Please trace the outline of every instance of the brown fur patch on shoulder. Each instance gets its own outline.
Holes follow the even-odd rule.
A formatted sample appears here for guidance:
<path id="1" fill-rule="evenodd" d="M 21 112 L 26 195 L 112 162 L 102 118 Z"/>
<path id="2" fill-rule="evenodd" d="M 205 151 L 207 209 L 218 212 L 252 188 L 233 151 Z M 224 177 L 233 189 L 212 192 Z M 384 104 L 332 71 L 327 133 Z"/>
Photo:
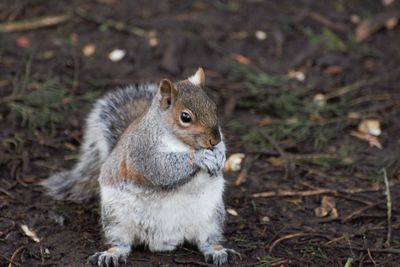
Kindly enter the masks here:
<path id="1" fill-rule="evenodd" d="M 125 180 L 138 182 L 142 182 L 146 181 L 146 177 L 140 173 L 135 170 L 131 169 L 127 164 L 126 159 L 123 159 L 120 164 L 119 169 L 119 174 L 121 178 Z"/>

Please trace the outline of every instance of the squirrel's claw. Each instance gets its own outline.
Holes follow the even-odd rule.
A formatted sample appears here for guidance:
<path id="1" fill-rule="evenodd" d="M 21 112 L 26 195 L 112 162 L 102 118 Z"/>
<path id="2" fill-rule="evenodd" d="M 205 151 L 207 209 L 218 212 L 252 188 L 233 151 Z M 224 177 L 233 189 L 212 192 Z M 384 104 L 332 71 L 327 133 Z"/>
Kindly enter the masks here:
<path id="1" fill-rule="evenodd" d="M 215 265 L 220 266 L 228 262 L 228 260 L 239 258 L 241 259 L 241 254 L 232 249 L 223 248 L 219 249 L 215 249 L 210 253 L 204 255 L 205 257 L 205 261 L 209 263 L 211 263 Z"/>
<path id="2" fill-rule="evenodd" d="M 109 267 L 113 266 L 115 267 L 119 266 L 120 262 L 124 262 L 126 263 L 127 258 L 127 254 L 125 253 L 121 253 L 121 252 L 117 250 L 109 249 L 109 250 L 101 252 L 97 252 L 88 258 L 88 262 L 92 265 L 96 265 L 100 267 Z"/>

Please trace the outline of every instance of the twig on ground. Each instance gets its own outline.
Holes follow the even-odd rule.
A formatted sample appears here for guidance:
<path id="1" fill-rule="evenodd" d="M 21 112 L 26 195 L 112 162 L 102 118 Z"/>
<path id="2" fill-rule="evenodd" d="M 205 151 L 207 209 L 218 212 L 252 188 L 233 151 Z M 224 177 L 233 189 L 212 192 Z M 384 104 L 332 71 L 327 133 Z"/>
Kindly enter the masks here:
<path id="1" fill-rule="evenodd" d="M 9 233 L 13 228 L 14 230 L 15 225 L 16 225 L 15 221 L 14 221 L 9 218 L 3 217 L 6 219 L 11 221 L 11 226 L 4 230 L 0 231 L 0 238 L 5 235 Z"/>
<path id="2" fill-rule="evenodd" d="M 268 252 L 270 255 L 275 246 L 279 244 L 281 242 L 285 240 L 286 240 L 299 237 L 310 236 L 322 236 L 326 238 L 326 236 L 324 236 L 318 233 L 310 233 L 298 232 L 300 233 L 295 233 L 286 235 L 276 240 L 269 246 Z"/>
<path id="3" fill-rule="evenodd" d="M 370 203 L 370 204 L 358 209 L 354 211 L 350 214 L 344 218 L 342 219 L 342 223 L 343 223 L 347 222 L 356 218 L 362 213 L 369 209 L 374 208 L 386 203 L 387 202 L 386 199 L 374 203 Z M 398 199 L 400 196 L 396 196 L 392 199 Z M 393 209 L 393 207 L 390 208 Z"/>
<path id="4" fill-rule="evenodd" d="M 324 42 L 320 42 L 320 43 L 316 45 L 312 45 L 308 47 L 304 50 L 299 52 L 299 54 L 292 59 L 290 65 L 289 63 L 288 69 L 296 69 L 300 67 L 301 65 L 307 61 L 311 61 L 312 60 L 320 54 L 320 52 L 324 50 L 325 45 Z"/>
<path id="5" fill-rule="evenodd" d="M 26 20 L 16 21 L 12 22 L 8 22 L 0 24 L 0 32 L 16 32 L 32 30 L 53 26 L 63 23 L 70 19 L 70 15 L 66 14 L 61 14 L 63 15 L 55 15 L 37 18 Z"/>
<path id="6" fill-rule="evenodd" d="M 285 164 L 284 163 L 285 169 L 285 174 L 284 179 L 287 179 L 290 175 L 293 170 L 294 166 L 294 165 L 290 160 L 290 158 L 286 153 L 279 145 L 270 135 L 265 132 L 262 132 L 262 134 L 270 143 L 278 152 L 283 159 Z"/>
<path id="7" fill-rule="evenodd" d="M 355 255 L 353 251 L 351 242 L 350 238 L 347 237 L 346 240 L 348 244 L 348 246 L 353 257 L 355 257 Z"/>
<path id="8" fill-rule="evenodd" d="M 0 192 L 8 196 L 13 199 L 15 199 L 14 195 L 10 192 L 3 188 L 0 188 Z"/>
<path id="9" fill-rule="evenodd" d="M 343 235 L 342 236 L 332 239 L 324 244 L 326 246 L 328 246 L 332 244 L 347 238 L 347 236 Z"/>
<path id="10" fill-rule="evenodd" d="M 336 31 L 343 32 L 345 32 L 349 29 L 344 24 L 336 22 L 334 22 L 329 18 L 321 14 L 314 11 L 308 11 L 307 16 L 314 21 L 326 27 Z"/>
<path id="11" fill-rule="evenodd" d="M 78 36 L 75 34 L 71 36 L 72 53 L 73 61 L 73 72 L 72 87 L 72 91 L 76 91 L 79 86 L 79 77 L 80 71 L 79 52 L 78 47 L 79 43 Z"/>
<path id="12" fill-rule="evenodd" d="M 353 251 L 354 250 L 361 251 L 368 251 L 378 253 L 399 254 L 400 254 L 400 249 L 391 248 L 379 249 L 370 248 L 356 247 L 352 246 Z M 320 246 L 325 248 L 340 249 L 347 249 L 350 247 L 341 245 L 328 246 L 321 244 Z"/>
<path id="13" fill-rule="evenodd" d="M 361 199 L 357 197 L 351 196 L 351 195 L 359 193 L 370 192 L 376 192 L 381 190 L 381 186 L 377 185 L 379 186 L 373 186 L 370 188 L 357 188 L 339 189 L 335 189 L 333 190 L 337 190 L 337 197 L 356 202 L 358 202 L 363 204 L 368 205 L 372 204 L 372 202 L 368 200 Z M 314 190 L 318 189 L 322 189 L 321 188 L 313 185 L 308 182 L 304 181 L 300 181 L 300 185 L 301 184 Z M 326 174 L 324 177 L 328 177 Z"/>
<path id="14" fill-rule="evenodd" d="M 224 108 L 224 117 L 227 118 L 231 118 L 233 115 L 237 104 L 238 98 L 236 95 L 231 95 L 227 100 L 225 105 Z"/>
<path id="15" fill-rule="evenodd" d="M 344 218 L 342 219 L 342 223 L 345 223 L 353 219 L 359 215 L 360 214 L 367 210 L 375 207 L 385 202 L 381 201 L 380 201 L 378 202 L 372 203 L 364 207 L 358 209 L 354 211 Z"/>
<path id="16" fill-rule="evenodd" d="M 325 194 L 331 194 L 336 195 L 338 191 L 331 189 L 322 188 L 320 189 L 313 190 L 299 191 L 293 191 L 289 190 L 279 191 L 269 191 L 258 193 L 256 193 L 252 194 L 252 197 L 257 198 L 262 197 L 266 198 L 271 197 L 275 197 L 296 196 L 311 196 Z"/>
<path id="17" fill-rule="evenodd" d="M 126 23 L 119 21 L 112 20 L 101 16 L 100 15 L 96 15 L 85 10 L 80 8 L 76 9 L 74 12 L 82 18 L 96 23 L 100 25 L 105 25 L 117 31 L 124 32 L 140 37 L 144 37 L 147 35 L 147 31 L 139 27 L 126 24 Z"/>
<path id="18" fill-rule="evenodd" d="M 337 90 L 332 90 L 331 93 L 327 93 L 325 96 L 327 100 L 338 97 L 340 97 L 349 93 L 349 92 L 358 90 L 367 85 L 371 85 L 378 82 L 382 82 L 392 78 L 397 77 L 400 71 L 400 70 L 397 69 L 392 72 L 372 78 L 368 79 L 362 79 L 357 81 L 353 83 L 336 89 Z"/>
<path id="19" fill-rule="evenodd" d="M 390 190 L 390 184 L 387 175 L 386 169 L 384 168 L 382 169 L 384 178 L 386 199 L 387 213 L 387 224 L 388 222 L 387 231 L 387 238 L 384 245 L 386 246 L 384 247 L 390 247 L 391 238 L 392 228 L 391 218 L 392 214 L 392 202 Z"/>
<path id="20" fill-rule="evenodd" d="M 381 190 L 382 188 L 382 187 L 378 185 L 377 186 L 373 185 L 375 186 L 364 188 L 356 188 L 338 189 L 333 189 L 331 190 L 335 190 L 339 193 L 346 194 L 353 194 L 369 192 L 377 192 Z M 321 189 L 321 187 L 316 186 L 304 181 L 300 181 L 301 184 L 311 188 L 312 189 Z M 331 177 L 327 175 L 326 175 L 323 177 Z"/>
<path id="21" fill-rule="evenodd" d="M 26 248 L 26 246 L 22 246 L 18 248 L 13 252 L 13 253 L 10 259 L 9 258 L 9 262 L 8 267 L 12 267 L 12 265 L 18 265 L 14 262 L 14 258 L 18 255 L 17 254 Z"/>
<path id="22" fill-rule="evenodd" d="M 234 182 L 235 186 L 239 186 L 247 180 L 247 177 L 249 170 L 252 166 L 254 162 L 254 158 L 251 156 L 247 156 L 244 161 L 242 169 L 237 177 Z"/>
<path id="23" fill-rule="evenodd" d="M 374 265 L 374 266 L 378 266 L 377 265 L 375 261 L 372 256 L 370 249 L 368 247 L 367 252 L 368 256 Z"/>
<path id="24" fill-rule="evenodd" d="M 10 22 L 15 20 L 24 10 L 25 8 L 29 3 L 27 2 L 19 2 L 18 5 L 13 6 L 15 7 L 12 7 L 7 17 L 6 21 Z"/>
<path id="25" fill-rule="evenodd" d="M 359 43 L 368 39 L 372 36 L 371 35 L 375 33 L 385 26 L 386 22 L 390 20 L 394 20 L 397 21 L 400 15 L 398 11 L 391 11 L 379 14 L 378 14 L 371 18 L 361 21 L 356 28 L 354 33 L 355 37 L 355 41 Z"/>
<path id="26" fill-rule="evenodd" d="M 213 264 L 209 264 L 205 262 L 196 261 L 192 260 L 187 260 L 179 258 L 174 258 L 174 263 L 179 264 L 192 265 L 205 266 L 210 267 L 214 266 Z"/>
<path id="27" fill-rule="evenodd" d="M 353 262 L 353 258 L 349 257 L 346 262 L 344 266 L 345 267 L 351 267 Z"/>
<path id="28" fill-rule="evenodd" d="M 277 261 L 270 264 L 269 266 L 273 267 L 276 266 L 284 266 L 287 262 L 287 260 L 283 259 L 284 260 Z"/>

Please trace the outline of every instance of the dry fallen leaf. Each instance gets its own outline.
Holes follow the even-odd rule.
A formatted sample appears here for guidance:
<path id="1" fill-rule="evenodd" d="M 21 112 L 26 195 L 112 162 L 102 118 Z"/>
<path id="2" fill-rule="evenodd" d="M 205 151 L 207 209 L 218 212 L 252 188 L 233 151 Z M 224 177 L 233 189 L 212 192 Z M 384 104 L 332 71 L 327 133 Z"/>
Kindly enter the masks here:
<path id="1" fill-rule="evenodd" d="M 393 27 L 396 26 L 398 17 L 400 15 L 392 12 L 388 12 L 390 13 L 385 13 L 379 14 L 374 17 L 370 19 L 367 19 L 363 21 L 356 27 L 355 32 L 355 38 L 356 42 L 361 42 L 367 39 L 373 34 L 379 31 L 382 27 L 387 26 L 386 24 Z"/>
<path id="2" fill-rule="evenodd" d="M 313 121 L 319 123 L 324 123 L 326 121 L 322 116 L 317 113 L 311 113 L 308 118 L 309 118 L 310 121 Z"/>
<path id="3" fill-rule="evenodd" d="M 314 212 L 316 217 L 323 217 L 327 216 L 330 210 L 328 210 L 320 206 L 320 207 L 315 208 Z"/>
<path id="4" fill-rule="evenodd" d="M 330 215 L 330 217 L 333 218 L 338 218 L 339 216 L 339 215 L 338 211 L 336 207 L 335 207 L 331 210 Z"/>
<path id="5" fill-rule="evenodd" d="M 375 136 L 379 136 L 381 133 L 380 124 L 379 120 L 375 119 L 368 119 L 361 121 L 361 122 L 358 127 L 358 131 L 361 133 L 368 134 Z"/>
<path id="6" fill-rule="evenodd" d="M 283 158 L 275 157 L 270 157 L 269 159 L 268 157 L 268 162 L 273 166 L 277 167 L 281 167 L 284 166 L 285 162 Z"/>
<path id="7" fill-rule="evenodd" d="M 250 64 L 250 62 L 251 62 L 249 58 L 239 54 L 234 54 L 233 57 L 234 60 L 241 64 L 246 65 Z"/>
<path id="8" fill-rule="evenodd" d="M 370 147 L 376 147 L 380 149 L 382 149 L 383 148 L 377 137 L 369 134 L 367 133 L 362 133 L 353 131 L 349 134 L 361 140 L 366 141 L 368 142 Z"/>
<path id="9" fill-rule="evenodd" d="M 35 242 L 39 243 L 40 241 L 39 237 L 37 235 L 33 230 L 29 229 L 30 228 L 26 225 L 23 224 L 20 226 L 25 235 L 29 237 Z"/>
<path id="10" fill-rule="evenodd" d="M 96 46 L 93 44 L 89 44 L 85 46 L 84 46 L 82 50 L 83 54 L 87 57 L 88 57 L 94 54 L 96 50 Z"/>
<path id="11" fill-rule="evenodd" d="M 268 117 L 266 117 L 262 119 L 257 122 L 257 125 L 261 127 L 264 127 L 272 124 L 273 122 L 272 118 Z"/>
<path id="12" fill-rule="evenodd" d="M 33 175 L 30 175 L 26 176 L 21 179 L 23 183 L 28 184 L 34 184 L 36 183 L 40 180 L 37 176 Z"/>
<path id="13" fill-rule="evenodd" d="M 361 117 L 360 113 L 356 112 L 349 112 L 348 114 L 348 118 L 351 119 L 359 119 Z"/>
<path id="14" fill-rule="evenodd" d="M 74 152 L 77 151 L 77 146 L 69 142 L 65 142 L 64 145 L 67 149 Z"/>
<path id="15" fill-rule="evenodd" d="M 338 75 L 342 73 L 343 71 L 343 67 L 339 65 L 331 65 L 324 69 L 324 72 L 331 75 Z"/>
<path id="16" fill-rule="evenodd" d="M 301 71 L 289 70 L 288 73 L 288 78 L 298 80 L 296 81 L 304 82 L 306 78 L 306 77 L 305 73 Z"/>
<path id="17" fill-rule="evenodd" d="M 238 215 L 237 211 L 231 208 L 227 208 L 227 210 L 226 210 L 228 214 L 232 215 L 233 216 L 238 216 Z"/>
<path id="18" fill-rule="evenodd" d="M 388 19 L 385 23 L 385 27 L 389 30 L 391 30 L 395 28 L 398 23 L 398 18 L 392 18 Z"/>
<path id="19" fill-rule="evenodd" d="M 231 172 L 238 171 L 241 169 L 241 162 L 242 164 L 244 157 L 245 159 L 245 154 L 241 153 L 235 153 L 231 155 L 230 155 L 226 161 L 224 166 L 224 170 L 227 172 Z"/>
<path id="20" fill-rule="evenodd" d="M 324 94 L 318 93 L 320 94 L 316 94 L 313 98 L 313 101 L 317 106 L 322 107 L 326 106 L 326 101 L 327 103 L 326 96 Z"/>
<path id="21" fill-rule="evenodd" d="M 336 209 L 336 205 L 335 200 L 333 197 L 327 196 L 323 196 L 321 202 L 321 206 L 316 208 L 314 211 L 316 216 L 319 217 L 325 217 L 329 215 L 329 214 L 333 217 L 337 218 L 338 217 L 338 213 Z"/>

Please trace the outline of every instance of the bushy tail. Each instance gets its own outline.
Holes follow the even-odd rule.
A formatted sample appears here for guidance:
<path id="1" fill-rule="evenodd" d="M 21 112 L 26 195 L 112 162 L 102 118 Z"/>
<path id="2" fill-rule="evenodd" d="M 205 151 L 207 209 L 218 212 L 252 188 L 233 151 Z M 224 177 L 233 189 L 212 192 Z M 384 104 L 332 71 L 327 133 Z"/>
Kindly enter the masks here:
<path id="1" fill-rule="evenodd" d="M 59 200 L 69 200 L 77 202 L 81 202 L 86 201 L 99 194 L 99 188 L 98 181 L 101 166 L 110 153 L 129 124 L 142 115 L 150 105 L 152 100 L 158 89 L 158 84 L 144 84 L 146 85 L 131 86 L 112 92 L 97 101 L 86 122 L 86 127 L 79 161 L 72 170 L 55 174 L 51 176 L 40 184 L 47 189 L 48 194 Z"/>
<path id="2" fill-rule="evenodd" d="M 47 179 L 41 182 L 41 185 L 46 188 L 47 194 L 58 200 L 68 200 L 80 203 L 81 202 L 85 202 L 98 195 L 99 191 L 98 178 L 100 173 L 101 161 L 97 153 L 91 154 L 91 155 L 87 152 L 81 156 L 80 161 L 76 164 L 72 170 L 54 174 Z"/>

